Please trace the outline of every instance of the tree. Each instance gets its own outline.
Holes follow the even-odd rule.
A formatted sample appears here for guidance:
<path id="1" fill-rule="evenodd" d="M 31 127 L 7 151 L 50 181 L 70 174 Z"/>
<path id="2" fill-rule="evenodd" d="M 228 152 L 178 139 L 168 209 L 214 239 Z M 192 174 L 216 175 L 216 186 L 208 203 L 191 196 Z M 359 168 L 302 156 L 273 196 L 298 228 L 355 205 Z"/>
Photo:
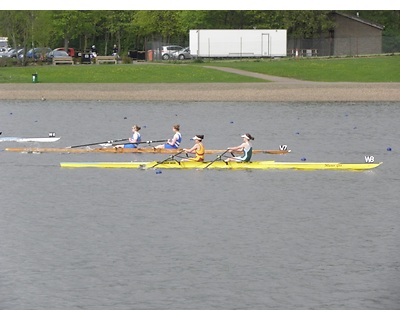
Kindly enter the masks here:
<path id="1" fill-rule="evenodd" d="M 76 39 L 79 35 L 78 28 L 76 27 L 80 24 L 79 18 L 79 14 L 77 14 L 77 11 L 69 10 L 63 11 L 52 11 L 53 17 L 53 34 L 55 39 L 62 39 L 65 50 L 69 47 L 69 43 L 72 39 Z"/>
<path id="2" fill-rule="evenodd" d="M 128 32 L 131 28 L 131 22 L 133 18 L 134 13 L 133 11 L 119 10 L 114 11 L 110 11 L 105 14 L 105 27 L 104 25 L 105 33 L 105 52 L 108 53 L 108 41 L 110 41 L 117 45 L 119 51 L 121 51 L 121 45 L 123 38 L 129 38 Z"/>
<path id="3" fill-rule="evenodd" d="M 23 47 L 24 51 L 22 62 L 24 65 L 26 58 L 26 54 L 29 43 L 34 46 L 33 32 L 34 28 L 35 16 L 35 12 L 27 10 L 22 10 L 20 11 L 0 11 L 0 20 L 5 31 L 6 35 L 11 41 L 12 47 L 17 48 Z"/>

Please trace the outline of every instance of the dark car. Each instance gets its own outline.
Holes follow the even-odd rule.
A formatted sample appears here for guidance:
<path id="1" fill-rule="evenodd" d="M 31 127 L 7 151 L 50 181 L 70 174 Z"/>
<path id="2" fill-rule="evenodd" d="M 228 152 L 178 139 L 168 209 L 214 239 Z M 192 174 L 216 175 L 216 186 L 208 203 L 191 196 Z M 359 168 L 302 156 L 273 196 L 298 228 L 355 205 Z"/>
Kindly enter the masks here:
<path id="1" fill-rule="evenodd" d="M 16 58 L 21 54 L 22 54 L 23 49 L 19 48 L 19 49 L 12 48 L 14 49 L 11 49 L 7 52 L 5 56 L 9 58 Z"/>
<path id="2" fill-rule="evenodd" d="M 33 48 L 28 51 L 26 55 L 26 58 L 36 60 L 43 60 L 46 58 L 46 54 L 52 50 L 49 48 Z"/>
<path id="3" fill-rule="evenodd" d="M 55 50 L 48 52 L 46 55 L 46 61 L 52 63 L 53 58 L 56 57 L 69 57 L 68 53 L 64 51 L 60 50 Z"/>
<path id="4" fill-rule="evenodd" d="M 69 56 L 74 57 L 75 57 L 75 49 L 73 48 L 67 48 L 67 49 L 66 53 L 67 52 Z M 65 51 L 65 48 L 57 48 L 52 51 Z"/>

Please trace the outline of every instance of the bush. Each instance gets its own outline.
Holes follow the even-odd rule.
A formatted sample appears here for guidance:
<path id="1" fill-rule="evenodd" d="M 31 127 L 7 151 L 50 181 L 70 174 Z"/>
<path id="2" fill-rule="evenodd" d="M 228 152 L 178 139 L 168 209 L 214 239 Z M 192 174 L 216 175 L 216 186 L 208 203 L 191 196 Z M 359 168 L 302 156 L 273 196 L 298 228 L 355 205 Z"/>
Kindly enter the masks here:
<path id="1" fill-rule="evenodd" d="M 127 56 L 122 56 L 122 57 L 121 59 L 123 64 L 131 64 L 133 60 L 131 60 L 133 59 Z"/>
<path id="2" fill-rule="evenodd" d="M 13 58 L 9 58 L 4 57 L 0 58 L 0 67 L 11 67 L 17 65 L 17 60 Z"/>

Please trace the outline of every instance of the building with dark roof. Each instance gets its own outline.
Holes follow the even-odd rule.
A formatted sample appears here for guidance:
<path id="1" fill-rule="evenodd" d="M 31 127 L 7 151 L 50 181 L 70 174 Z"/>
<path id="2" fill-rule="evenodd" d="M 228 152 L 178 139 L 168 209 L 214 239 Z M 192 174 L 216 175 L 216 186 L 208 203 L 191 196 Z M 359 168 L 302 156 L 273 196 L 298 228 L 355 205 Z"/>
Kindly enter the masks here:
<path id="1" fill-rule="evenodd" d="M 329 31 L 329 55 L 333 56 L 352 55 L 350 56 L 368 54 L 378 54 L 382 53 L 382 34 L 384 26 L 365 20 L 360 17 L 338 12 L 333 12 L 332 15 L 335 25 L 334 29 Z"/>
<path id="2" fill-rule="evenodd" d="M 334 23 L 334 27 L 327 32 L 321 34 L 311 39 L 288 39 L 288 53 L 293 55 L 297 52 L 300 56 L 351 56 L 375 54 L 382 54 L 382 35 L 384 26 L 364 19 L 357 15 L 352 15 L 334 11 L 331 14 L 331 18 Z"/>

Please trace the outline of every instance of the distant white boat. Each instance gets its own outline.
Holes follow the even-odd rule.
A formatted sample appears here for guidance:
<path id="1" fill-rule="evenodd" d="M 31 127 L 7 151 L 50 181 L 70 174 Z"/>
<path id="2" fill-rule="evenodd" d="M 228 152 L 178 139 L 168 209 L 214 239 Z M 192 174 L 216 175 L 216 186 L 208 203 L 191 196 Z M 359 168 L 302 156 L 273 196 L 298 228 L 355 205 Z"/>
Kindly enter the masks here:
<path id="1" fill-rule="evenodd" d="M 32 138 L 14 137 L 0 137 L 0 142 L 21 142 L 19 143 L 28 142 L 55 142 L 59 140 L 60 140 L 61 137 L 57 137 L 56 138 L 55 133 L 51 132 L 50 134 L 49 132 L 49 137 Z"/>

